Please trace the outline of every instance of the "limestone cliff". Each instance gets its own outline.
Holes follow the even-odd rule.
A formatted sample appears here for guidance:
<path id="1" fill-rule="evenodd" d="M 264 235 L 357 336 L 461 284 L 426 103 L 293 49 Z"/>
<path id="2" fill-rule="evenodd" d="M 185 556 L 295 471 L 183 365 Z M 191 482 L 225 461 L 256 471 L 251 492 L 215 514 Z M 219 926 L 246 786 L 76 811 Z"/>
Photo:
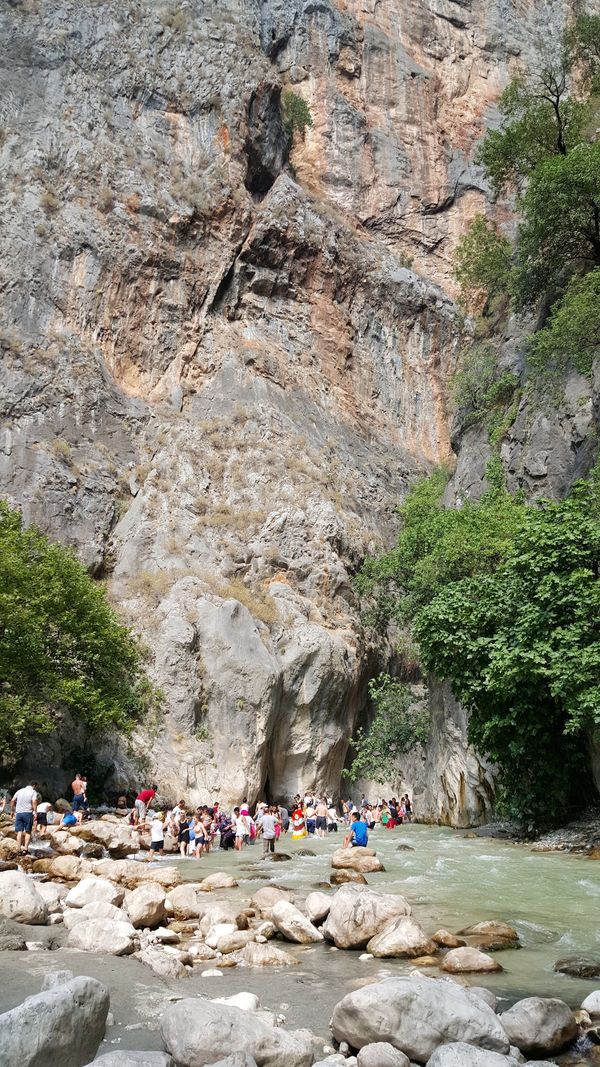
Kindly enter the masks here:
<path id="1" fill-rule="evenodd" d="M 11 0 L 0 11 L 0 125 L 3 379 L 0 490 L 48 532 L 75 547 L 152 650 L 151 672 L 165 694 L 164 716 L 143 724 L 135 743 L 166 792 L 184 791 L 192 801 L 267 793 L 278 798 L 313 784 L 337 790 L 350 735 L 363 710 L 368 672 L 386 657 L 363 632 L 350 578 L 366 552 L 391 543 L 395 505 L 414 477 L 451 455 L 448 385 L 462 340 L 449 267 L 457 238 L 488 195 L 471 155 L 511 69 L 538 47 L 538 34 L 558 34 L 577 3 L 566 0 L 191 0 L 187 2 Z M 459 822 L 486 815 L 476 790 L 488 772 L 465 746 L 461 716 L 440 713 L 421 804 L 431 816 Z M 314 125 L 290 141 L 282 120 L 281 94 L 291 90 L 308 102 Z M 582 432 L 583 407 L 577 399 L 563 412 L 565 451 Z M 457 478 L 480 484 L 483 470 L 463 446 Z M 113 786 L 122 786 L 135 769 L 115 742 Z"/>

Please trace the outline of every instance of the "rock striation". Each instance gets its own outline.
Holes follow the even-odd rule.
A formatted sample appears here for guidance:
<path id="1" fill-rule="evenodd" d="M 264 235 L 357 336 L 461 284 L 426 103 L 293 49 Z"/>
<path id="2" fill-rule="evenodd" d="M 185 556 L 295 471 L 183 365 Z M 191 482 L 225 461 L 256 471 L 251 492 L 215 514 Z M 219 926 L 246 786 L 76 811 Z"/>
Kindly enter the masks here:
<path id="1" fill-rule="evenodd" d="M 489 196 L 472 154 L 510 72 L 535 49 L 539 26 L 558 35 L 572 10 L 571 0 L 537 0 L 512 6 L 439 0 L 320 0 L 193 0 L 189 3 L 73 5 L 64 0 L 15 0 L 0 11 L 2 121 L 0 155 L 5 193 L 0 213 L 2 361 L 0 491 L 50 534 L 75 547 L 152 650 L 151 673 L 166 697 L 161 720 L 143 722 L 133 743 L 166 794 L 185 793 L 191 803 L 264 795 L 283 798 L 314 784 L 337 792 L 351 734 L 364 713 L 367 676 L 390 656 L 364 632 L 351 580 L 364 554 L 391 543 L 395 506 L 413 478 L 452 455 L 447 388 L 463 338 L 449 266 L 458 235 Z M 486 818 L 491 790 L 490 771 L 466 745 L 462 715 L 442 699 L 425 765 L 407 768 L 406 787 L 416 790 L 424 815 L 460 826 Z M 520 469 L 556 431 L 521 418 L 507 447 L 509 469 Z M 122 745 L 109 738 L 96 758 L 113 769 L 107 785 L 117 792 L 136 781 L 139 768 Z M 574 396 L 562 414 L 565 465 L 596 409 Z M 28 754 L 50 790 L 64 788 L 59 738 Z M 280 104 L 291 91 L 308 103 L 313 123 L 303 134 L 286 131 Z M 480 444 L 459 459 L 456 488 L 481 484 Z M 540 488 L 549 476 L 550 449 L 535 477 Z M 66 724 L 74 749 L 82 743 L 75 724 Z"/>

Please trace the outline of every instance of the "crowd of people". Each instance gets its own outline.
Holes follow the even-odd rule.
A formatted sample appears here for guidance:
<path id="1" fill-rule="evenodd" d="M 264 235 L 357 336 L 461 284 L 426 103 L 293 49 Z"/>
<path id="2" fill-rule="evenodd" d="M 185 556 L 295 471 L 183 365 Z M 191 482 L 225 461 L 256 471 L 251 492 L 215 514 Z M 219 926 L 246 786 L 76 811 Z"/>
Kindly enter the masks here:
<path id="1" fill-rule="evenodd" d="M 407 793 L 398 801 L 395 797 L 388 801 L 381 799 L 372 804 L 363 796 L 357 807 L 350 798 L 336 804 L 330 795 L 316 796 L 310 792 L 296 794 L 290 807 L 258 801 L 252 813 L 246 798 L 228 815 L 217 802 L 190 810 L 182 799 L 170 810 L 156 810 L 152 807 L 158 790 L 155 784 L 138 794 L 129 816 L 130 825 L 149 827 L 152 852 L 163 853 L 166 834 L 177 842 L 181 856 L 199 857 L 217 845 L 224 850 L 233 849 L 238 851 L 262 838 L 264 853 L 274 852 L 277 839 L 291 831 L 292 840 L 307 837 L 325 837 L 330 833 L 337 832 L 340 824 L 349 828 L 344 840 L 344 846 L 367 845 L 369 830 L 374 830 L 379 825 L 388 830 L 413 819 L 412 803 Z"/>
<path id="2" fill-rule="evenodd" d="M 380 826 L 388 830 L 413 819 L 412 804 L 408 795 L 389 800 L 379 799 L 372 803 L 363 795 L 358 806 L 349 798 L 335 803 L 330 795 L 316 795 L 310 791 L 295 796 L 289 807 L 258 801 L 252 813 L 246 797 L 229 815 L 221 809 L 219 802 L 191 809 L 182 799 L 173 808 L 161 806 L 157 801 L 158 786 L 154 783 L 139 791 L 128 813 L 128 823 L 133 828 L 150 832 L 151 855 L 163 854 L 167 834 L 175 841 L 182 857 L 199 858 L 216 846 L 239 851 L 261 839 L 264 853 L 274 852 L 277 839 L 291 831 L 291 838 L 323 837 L 338 831 L 339 824 L 348 829 L 343 841 L 346 847 L 367 845 L 368 831 Z M 77 771 L 71 785 L 72 793 L 71 810 L 63 813 L 56 812 L 52 803 L 43 800 L 36 783 L 32 782 L 15 792 L 10 801 L 10 812 L 14 815 L 18 846 L 22 854 L 27 853 L 33 832 L 43 838 L 50 827 L 68 829 L 90 816 L 86 777 Z M 128 808 L 126 797 L 120 797 L 117 806 Z M 8 799 L 4 796 L 0 810 L 5 811 Z"/>

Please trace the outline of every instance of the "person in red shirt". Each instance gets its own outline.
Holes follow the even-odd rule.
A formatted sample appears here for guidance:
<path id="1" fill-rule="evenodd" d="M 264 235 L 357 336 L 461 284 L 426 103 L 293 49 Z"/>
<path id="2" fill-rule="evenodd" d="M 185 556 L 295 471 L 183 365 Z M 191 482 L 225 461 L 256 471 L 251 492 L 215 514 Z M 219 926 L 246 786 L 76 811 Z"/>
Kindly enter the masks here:
<path id="1" fill-rule="evenodd" d="M 138 822 L 145 822 L 146 812 L 149 804 L 156 794 L 158 787 L 155 783 L 151 787 L 143 790 L 139 793 L 135 800 L 135 809 L 137 813 Z"/>

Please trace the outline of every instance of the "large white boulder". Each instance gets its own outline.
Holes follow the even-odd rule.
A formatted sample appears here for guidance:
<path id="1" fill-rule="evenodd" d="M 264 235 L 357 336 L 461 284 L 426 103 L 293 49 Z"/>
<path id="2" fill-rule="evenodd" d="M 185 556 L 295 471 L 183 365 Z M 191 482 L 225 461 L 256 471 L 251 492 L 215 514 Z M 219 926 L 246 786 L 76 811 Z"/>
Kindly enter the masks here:
<path id="1" fill-rule="evenodd" d="M 113 858 L 123 858 L 137 851 L 140 846 L 140 834 L 122 822 L 118 824 L 101 820 L 90 820 L 83 822 L 80 826 L 73 828 L 72 833 L 84 841 L 100 844 L 108 851 Z"/>
<path id="2" fill-rule="evenodd" d="M 280 900 L 287 900 L 293 903 L 294 899 L 293 893 L 275 886 L 263 886 L 255 893 L 251 899 L 250 904 L 263 918 L 270 919 L 273 906 Z"/>
<path id="3" fill-rule="evenodd" d="M 240 957 L 247 965 L 255 967 L 274 966 L 286 966 L 295 965 L 299 962 L 292 955 L 278 948 L 273 943 L 262 943 L 250 942 L 240 951 Z"/>
<path id="4" fill-rule="evenodd" d="M 315 943 L 323 941 L 323 935 L 295 905 L 288 901 L 281 900 L 276 903 L 271 912 L 271 919 L 277 930 L 289 941 L 301 944 Z"/>
<path id="5" fill-rule="evenodd" d="M 38 893 L 45 901 L 49 915 L 63 911 L 63 902 L 68 892 L 68 887 L 62 883 L 52 882 L 42 882 L 36 881 L 35 886 Z"/>
<path id="6" fill-rule="evenodd" d="M 192 883 L 185 883 L 175 887 L 167 893 L 165 901 L 166 914 L 179 920 L 192 919 L 198 919 L 201 912 L 205 905 L 199 898 L 199 885 Z"/>
<path id="7" fill-rule="evenodd" d="M 123 911 L 110 903 L 103 901 L 93 901 L 81 908 L 66 908 L 63 913 L 63 924 L 67 930 L 70 930 L 80 923 L 98 919 L 110 920 L 114 922 L 129 922 L 127 914 Z"/>
<path id="8" fill-rule="evenodd" d="M 509 1040 L 496 1015 L 482 1000 L 467 995 L 465 990 L 453 982 L 436 980 L 415 975 L 395 978 L 369 985 L 348 994 L 333 1008 L 332 1029 L 334 1037 L 358 1049 L 372 1042 L 388 1042 L 405 1053 L 410 1059 L 424 1065 L 441 1044 L 460 1041 L 503 1054 L 509 1053 Z"/>
<path id="9" fill-rule="evenodd" d="M 229 1005 L 202 1002 L 200 1012 L 197 999 L 184 999 L 168 1006 L 161 1017 L 161 1032 L 165 1046 L 180 1067 L 206 1067 L 231 1054 L 245 1052 L 254 1058 L 258 1067 L 311 1067 L 315 1058 L 316 1040 L 307 1030 L 287 1032 L 262 1020 L 254 1013 Z"/>
<path id="10" fill-rule="evenodd" d="M 147 947 L 138 954 L 141 961 L 151 968 L 154 973 L 161 977 L 171 979 L 178 979 L 187 977 L 188 973 L 185 967 L 177 957 L 166 952 L 164 948 L 152 945 Z"/>
<path id="11" fill-rule="evenodd" d="M 58 830 L 52 833 L 51 840 L 51 846 L 54 851 L 62 855 L 73 855 L 78 856 L 82 852 L 84 845 L 82 841 L 72 834 L 64 830 Z"/>
<path id="12" fill-rule="evenodd" d="M 106 859 L 93 862 L 93 872 L 129 889 L 135 889 L 138 885 L 148 882 L 155 882 L 161 885 L 168 891 L 181 883 L 181 875 L 178 869 L 172 866 L 150 865 L 133 860 L 125 860 Z"/>
<path id="13" fill-rule="evenodd" d="M 434 1053 L 427 1063 L 427 1067 L 519 1067 L 519 1061 L 511 1056 L 505 1056 L 488 1050 L 484 1050 L 463 1042 L 456 1042 L 441 1046 Z"/>
<path id="14" fill-rule="evenodd" d="M 469 973 L 491 973 L 503 971 L 502 966 L 492 956 L 473 947 L 460 947 L 449 951 L 445 956 L 441 964 L 441 970 L 454 974 Z"/>
<path id="15" fill-rule="evenodd" d="M 207 902 L 205 897 L 205 903 L 203 903 L 203 912 L 199 927 L 202 934 L 206 935 L 211 928 L 219 924 L 232 924 L 237 927 L 237 919 L 239 912 L 239 908 L 229 903 L 223 901 Z"/>
<path id="16" fill-rule="evenodd" d="M 373 850 L 366 848 L 356 847 L 354 848 L 340 848 L 333 853 L 331 862 L 334 869 L 350 869 L 363 874 L 370 873 L 381 872 L 386 869 L 373 853 Z"/>
<path id="17" fill-rule="evenodd" d="M 90 977 L 71 977 L 38 994 L 27 998 L 22 1004 L 0 1016 L 0 1063 L 9 1067 L 76 1067 L 93 1059 L 103 1037 L 109 1006 L 109 994 L 104 985 Z"/>
<path id="18" fill-rule="evenodd" d="M 42 925 L 46 923 L 48 916 L 48 910 L 46 902 L 43 897 L 38 891 L 35 881 L 20 871 L 5 871 L 0 873 L 0 916 L 20 923 L 32 925 Z"/>
<path id="19" fill-rule="evenodd" d="M 68 893 L 65 899 L 66 906 L 72 908 L 80 908 L 92 902 L 104 902 L 119 907 L 124 898 L 124 888 L 105 878 L 91 875 L 84 878 L 74 887 Z"/>
<path id="20" fill-rule="evenodd" d="M 407 1056 L 387 1042 L 377 1042 L 365 1046 L 359 1051 L 357 1059 L 357 1067 L 410 1067 L 410 1062 Z"/>
<path id="21" fill-rule="evenodd" d="M 326 919 L 331 907 L 332 896 L 320 891 L 315 891 L 308 895 L 305 902 L 305 910 L 308 917 L 313 924 L 320 924 Z"/>
<path id="22" fill-rule="evenodd" d="M 163 887 L 153 882 L 147 882 L 128 894 L 125 904 L 132 925 L 136 928 L 157 928 L 165 918 L 166 912 L 165 907 L 166 895 Z"/>
<path id="23" fill-rule="evenodd" d="M 108 954 L 118 956 L 133 952 L 136 932 L 131 923 L 106 919 L 93 919 L 77 924 L 70 932 L 68 938 L 68 946 L 84 951 Z"/>
<path id="24" fill-rule="evenodd" d="M 353 884 L 342 885 L 332 898 L 330 911 L 322 930 L 323 934 L 339 948 L 353 948 L 364 947 L 372 937 L 379 932 L 388 921 L 398 916 L 411 914 L 411 909 L 407 901 L 401 895 L 376 893 L 371 889 Z"/>
<path id="25" fill-rule="evenodd" d="M 529 997 L 519 1001 L 500 1016 L 500 1020 L 512 1044 L 528 1056 L 556 1055 L 570 1044 L 578 1035 L 578 1026 L 573 1013 L 566 1003 L 556 998 Z"/>
<path id="26" fill-rule="evenodd" d="M 400 958 L 414 958 L 435 953 L 437 947 L 434 942 L 429 939 L 420 924 L 411 916 L 399 916 L 387 922 L 379 932 L 367 943 L 367 951 L 377 958 L 395 957 Z"/>
<path id="27" fill-rule="evenodd" d="M 200 884 L 201 889 L 205 891 L 207 890 L 224 889 L 237 887 L 238 883 L 233 876 L 224 872 L 215 872 L 203 878 Z"/>
<path id="28" fill-rule="evenodd" d="M 589 1013 L 591 1016 L 600 1015 L 600 990 L 595 990 L 589 994 L 581 1004 L 581 1008 Z"/>

